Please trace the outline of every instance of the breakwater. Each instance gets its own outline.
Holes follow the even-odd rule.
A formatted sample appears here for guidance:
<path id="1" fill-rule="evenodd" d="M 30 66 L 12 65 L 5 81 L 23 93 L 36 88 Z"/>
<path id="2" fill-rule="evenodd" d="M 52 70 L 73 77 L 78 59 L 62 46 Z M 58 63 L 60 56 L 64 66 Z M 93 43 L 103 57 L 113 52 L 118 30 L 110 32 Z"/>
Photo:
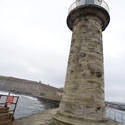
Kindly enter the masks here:
<path id="1" fill-rule="evenodd" d="M 44 83 L 29 80 L 21 79 L 13 77 L 10 77 L 0 76 L 0 91 L 8 91 L 13 92 L 19 94 L 23 94 L 36 97 L 40 98 L 41 96 L 43 99 L 54 100 L 58 100 L 58 102 L 61 98 L 60 93 L 60 89 L 53 87 L 49 85 L 43 84 Z"/>

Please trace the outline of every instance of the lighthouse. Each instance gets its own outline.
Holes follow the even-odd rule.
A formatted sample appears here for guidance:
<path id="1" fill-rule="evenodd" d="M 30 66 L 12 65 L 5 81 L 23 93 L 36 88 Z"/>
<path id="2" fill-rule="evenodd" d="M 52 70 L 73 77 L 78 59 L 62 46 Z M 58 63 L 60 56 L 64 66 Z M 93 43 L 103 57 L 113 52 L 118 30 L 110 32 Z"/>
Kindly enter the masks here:
<path id="1" fill-rule="evenodd" d="M 57 113 L 54 117 L 55 123 L 58 125 L 111 125 L 113 124 L 109 120 L 105 118 L 104 92 L 104 75 L 103 54 L 103 50 L 102 33 L 106 28 L 108 25 L 110 21 L 109 8 L 107 4 L 104 0 L 77 0 L 70 6 L 67 18 L 67 25 L 72 32 L 72 37 L 69 57 L 66 76 L 65 83 L 64 92 L 60 105 L 59 109 Z M 113 125 L 114 125 L 118 124 L 114 122 Z"/>

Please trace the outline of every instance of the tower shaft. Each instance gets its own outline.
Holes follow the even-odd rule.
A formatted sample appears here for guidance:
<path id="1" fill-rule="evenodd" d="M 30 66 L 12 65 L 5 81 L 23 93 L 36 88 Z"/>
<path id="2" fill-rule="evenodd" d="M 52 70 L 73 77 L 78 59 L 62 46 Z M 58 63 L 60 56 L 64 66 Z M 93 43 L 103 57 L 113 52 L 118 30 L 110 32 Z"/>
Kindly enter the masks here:
<path id="1" fill-rule="evenodd" d="M 81 118 L 90 119 L 96 120 L 97 119 L 101 120 L 103 118 L 104 106 L 104 86 L 103 73 L 104 75 L 103 66 L 103 59 L 102 38 L 102 34 L 101 21 L 97 18 L 93 16 L 82 16 L 78 21 L 77 19 L 73 28 L 73 33 L 72 37 L 70 53 L 69 58 L 67 71 L 63 98 L 61 102 L 60 109 L 60 113 L 66 114 L 73 117 L 77 117 Z"/>
<path id="2" fill-rule="evenodd" d="M 59 115 L 62 117 L 56 117 L 63 121 L 64 120 L 65 122 L 65 117 L 75 119 L 71 122 L 76 122 L 77 124 L 77 120 L 92 120 L 96 121 L 103 120 L 105 112 L 104 107 L 104 78 L 103 63 L 103 59 L 102 38 L 102 31 L 101 20 L 98 18 L 94 16 L 82 16 L 77 20 L 75 20 L 73 28 L 72 38 L 70 51 L 68 64 L 66 78 L 65 84 L 64 93 L 60 106 L 59 111 L 57 115 Z"/>

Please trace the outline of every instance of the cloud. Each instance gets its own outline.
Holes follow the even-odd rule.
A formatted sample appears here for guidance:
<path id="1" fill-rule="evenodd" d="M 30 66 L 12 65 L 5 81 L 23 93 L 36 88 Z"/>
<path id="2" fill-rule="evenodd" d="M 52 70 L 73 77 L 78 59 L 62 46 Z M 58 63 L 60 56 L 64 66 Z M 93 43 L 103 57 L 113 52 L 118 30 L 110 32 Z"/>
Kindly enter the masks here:
<path id="1" fill-rule="evenodd" d="M 64 3 L 56 0 L 55 2 L 51 1 L 29 0 L 14 0 L 10 1 L 6 0 L 4 1 L 0 1 L 0 15 L 1 19 L 0 22 L 0 51 L 1 49 L 0 58 L 1 58 L 0 73 L 2 75 L 6 75 L 13 76 L 30 79 L 35 80 L 40 80 L 46 83 L 49 83 L 56 86 L 63 86 L 64 84 L 65 74 L 68 56 L 69 47 L 70 43 L 70 38 L 68 29 L 65 22 L 66 22 L 67 10 L 66 6 L 69 6 L 69 4 L 62 6 Z"/>
<path id="2" fill-rule="evenodd" d="M 64 82 L 65 78 L 67 63 L 69 51 L 71 38 L 71 33 L 66 24 L 66 19 L 68 12 L 69 7 L 73 1 L 71 0 L 65 0 L 61 1 L 57 0 L 52 1 L 30 0 L 1 0 L 0 3 L 0 56 L 0 74 L 3 75 L 13 76 L 28 79 L 40 81 L 44 83 L 60 87 L 64 86 Z M 124 101 L 125 87 L 124 83 L 125 79 L 124 77 L 125 75 L 124 65 L 125 61 L 124 57 L 125 53 L 124 45 L 125 47 L 124 38 L 125 33 L 124 29 L 125 15 L 122 13 L 125 11 L 124 6 L 125 2 L 124 0 L 120 0 L 117 3 L 111 0 L 106 2 L 108 2 L 110 9 L 111 21 L 105 32 L 103 33 L 104 53 L 105 77 L 105 83 L 106 99 L 109 100 Z"/>

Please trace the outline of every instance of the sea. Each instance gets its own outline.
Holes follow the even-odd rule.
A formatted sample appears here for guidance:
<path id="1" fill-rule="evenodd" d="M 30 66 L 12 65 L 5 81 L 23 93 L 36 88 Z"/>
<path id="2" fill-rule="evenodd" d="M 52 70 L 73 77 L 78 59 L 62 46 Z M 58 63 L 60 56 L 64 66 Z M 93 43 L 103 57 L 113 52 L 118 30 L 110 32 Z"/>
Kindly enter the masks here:
<path id="1" fill-rule="evenodd" d="M 29 96 L 23 95 L 13 94 L 12 92 L 12 95 L 19 96 L 19 98 L 18 102 L 14 116 L 15 120 L 16 119 L 28 116 L 34 114 L 43 110 L 44 110 L 44 106 L 41 101 L 40 102 L 37 98 Z M 0 94 L 7 95 L 8 93 L 9 92 L 4 92 L 0 91 Z M 0 98 L 0 103 L 4 101 L 5 100 L 1 100 Z M 13 108 L 12 106 L 11 108 Z"/>
<path id="2" fill-rule="evenodd" d="M 45 109 L 45 105 L 40 101 L 37 98 L 29 96 L 23 95 L 13 94 L 11 95 L 19 96 L 19 99 L 16 109 L 14 116 L 15 119 L 17 119 L 31 115 L 44 110 Z M 121 123 L 121 125 L 125 125 L 125 111 L 123 111 L 111 108 L 106 108 L 106 117 L 109 117 Z M 6 95 L 9 93 L 0 91 L 0 94 L 4 94 Z"/>

